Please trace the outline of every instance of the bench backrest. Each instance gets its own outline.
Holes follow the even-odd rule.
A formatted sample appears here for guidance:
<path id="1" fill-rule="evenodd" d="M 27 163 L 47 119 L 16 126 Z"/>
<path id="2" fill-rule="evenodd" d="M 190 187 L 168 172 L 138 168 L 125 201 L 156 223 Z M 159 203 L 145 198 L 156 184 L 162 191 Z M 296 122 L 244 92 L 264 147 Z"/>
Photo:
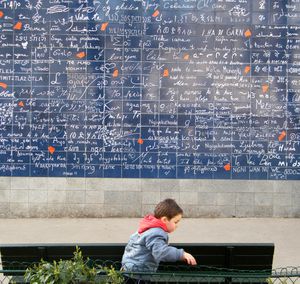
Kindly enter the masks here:
<path id="1" fill-rule="evenodd" d="M 193 243 L 187 244 L 180 243 L 170 244 L 182 249 L 190 253 L 196 258 L 199 265 L 237 269 L 254 270 L 271 270 L 274 250 L 274 244 L 270 243 L 259 244 L 247 243 L 229 243 L 223 244 Z M 124 250 L 126 244 L 105 244 L 29 244 L 7 245 L 0 245 L 0 250 L 3 269 L 13 262 L 38 262 L 42 258 L 49 261 L 63 259 L 69 259 L 73 256 L 76 246 L 80 247 L 84 257 L 88 257 L 92 260 L 104 260 L 120 262 L 123 254 Z"/>

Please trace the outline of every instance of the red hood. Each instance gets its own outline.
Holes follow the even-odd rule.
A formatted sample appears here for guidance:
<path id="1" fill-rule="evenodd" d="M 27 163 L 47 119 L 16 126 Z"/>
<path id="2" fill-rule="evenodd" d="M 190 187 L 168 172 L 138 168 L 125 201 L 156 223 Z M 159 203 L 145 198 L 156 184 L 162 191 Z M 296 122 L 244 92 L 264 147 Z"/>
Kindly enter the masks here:
<path id="1" fill-rule="evenodd" d="M 167 229 L 166 224 L 161 221 L 161 220 L 156 218 L 152 215 L 147 215 L 141 220 L 139 225 L 138 232 L 140 234 L 148 230 L 148 229 L 155 228 L 161 228 L 165 231 L 168 232 Z"/>

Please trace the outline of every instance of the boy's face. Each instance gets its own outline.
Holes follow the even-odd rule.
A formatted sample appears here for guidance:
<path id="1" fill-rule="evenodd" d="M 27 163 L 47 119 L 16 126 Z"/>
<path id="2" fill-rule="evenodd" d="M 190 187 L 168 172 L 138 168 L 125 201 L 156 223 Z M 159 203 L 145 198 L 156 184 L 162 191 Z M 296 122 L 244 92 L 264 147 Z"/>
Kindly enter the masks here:
<path id="1" fill-rule="evenodd" d="M 170 219 L 167 219 L 166 217 L 165 222 L 169 233 L 173 232 L 177 229 L 178 225 L 178 224 L 180 221 L 182 217 L 182 214 L 179 214 L 174 217 Z"/>

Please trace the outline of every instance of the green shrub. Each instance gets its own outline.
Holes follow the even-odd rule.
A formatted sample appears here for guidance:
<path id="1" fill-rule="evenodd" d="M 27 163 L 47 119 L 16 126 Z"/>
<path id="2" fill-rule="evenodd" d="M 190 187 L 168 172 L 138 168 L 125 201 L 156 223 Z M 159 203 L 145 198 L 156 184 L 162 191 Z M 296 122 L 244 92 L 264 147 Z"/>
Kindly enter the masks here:
<path id="1" fill-rule="evenodd" d="M 104 267 L 100 266 L 96 267 L 91 267 L 88 265 L 89 259 L 84 260 L 82 253 L 77 246 L 73 258 L 69 260 L 64 260 L 49 262 L 43 260 L 39 263 L 30 268 L 27 269 L 25 275 L 25 280 L 32 284 L 66 284 L 93 283 L 102 284 L 106 283 L 119 284 L 123 283 L 123 278 L 121 274 L 112 267 Z"/>

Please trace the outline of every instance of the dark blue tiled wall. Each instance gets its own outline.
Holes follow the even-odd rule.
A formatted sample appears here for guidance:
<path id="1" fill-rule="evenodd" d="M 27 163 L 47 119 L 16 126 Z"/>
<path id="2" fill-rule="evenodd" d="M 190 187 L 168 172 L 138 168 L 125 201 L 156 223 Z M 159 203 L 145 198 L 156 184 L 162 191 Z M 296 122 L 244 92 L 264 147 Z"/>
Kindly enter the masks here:
<path id="1" fill-rule="evenodd" d="M 0 176 L 98 177 L 216 179 L 300 179 L 300 5 L 297 1 L 203 0 L 94 0 L 54 1 L 32 0 L 23 1 L 1 0 L 0 8 Z"/>

